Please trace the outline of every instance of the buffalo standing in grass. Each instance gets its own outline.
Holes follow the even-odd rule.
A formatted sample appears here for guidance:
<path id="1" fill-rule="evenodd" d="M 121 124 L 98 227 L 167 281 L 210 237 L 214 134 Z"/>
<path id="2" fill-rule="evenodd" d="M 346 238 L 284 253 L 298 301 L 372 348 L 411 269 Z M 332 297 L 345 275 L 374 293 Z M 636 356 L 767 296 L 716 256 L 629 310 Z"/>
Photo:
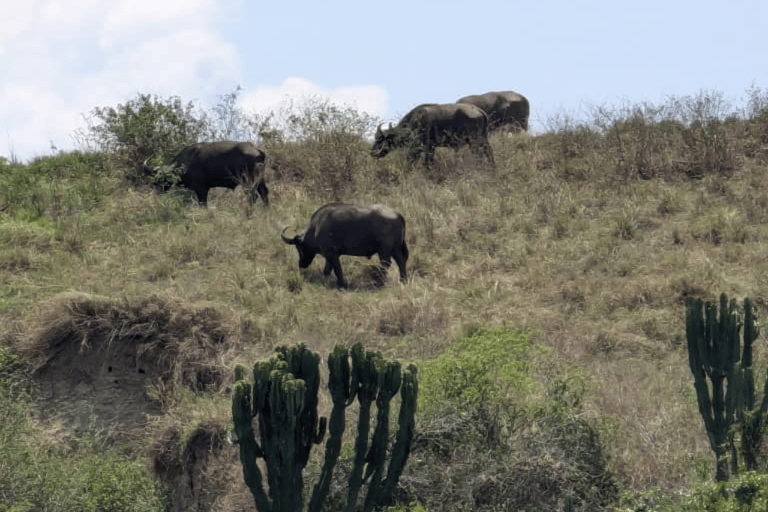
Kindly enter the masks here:
<path id="1" fill-rule="evenodd" d="M 528 100 L 523 96 L 513 91 L 502 91 L 500 92 L 490 92 L 480 95 L 472 95 L 461 98 L 455 103 L 462 104 L 471 104 L 483 110 L 488 116 L 489 130 L 500 128 L 507 128 L 513 131 L 527 131 L 530 109 Z"/>
<path id="2" fill-rule="evenodd" d="M 268 189 L 264 180 L 266 154 L 250 142 L 219 141 L 193 144 L 185 147 L 175 156 L 170 166 L 183 169 L 180 178 L 180 184 L 193 191 L 201 205 L 205 206 L 210 188 L 223 187 L 233 189 L 240 185 L 245 188 L 250 201 L 254 203 L 256 192 L 260 195 L 264 203 L 268 204 Z M 163 192 L 172 186 L 168 181 L 164 180 L 157 185 Z M 156 175 L 158 171 L 147 166 L 145 161 L 144 172 L 149 175 Z"/>
<path id="3" fill-rule="evenodd" d="M 493 152 L 488 141 L 488 117 L 480 108 L 467 104 L 424 104 L 416 107 L 403 117 L 397 126 L 384 130 L 379 125 L 371 152 L 373 157 L 380 158 L 397 148 L 404 148 L 408 150 L 409 161 L 413 162 L 422 158 L 426 166 L 431 166 L 434 160 L 435 147 L 449 147 L 457 150 L 466 145 L 477 156 L 486 160 L 493 167 L 494 162 Z"/>
<path id="4" fill-rule="evenodd" d="M 285 236 L 286 227 L 281 231 L 281 238 L 286 244 L 295 245 L 299 255 L 299 267 L 303 269 L 309 266 L 317 254 L 324 256 L 326 261 L 323 273 L 327 277 L 333 269 L 337 278 L 337 286 L 346 287 L 340 263 L 340 256 L 345 255 L 370 257 L 374 254 L 378 254 L 382 266 L 387 270 L 391 263 L 390 258 L 394 258 L 398 266 L 401 280 L 406 281 L 406 264 L 409 254 L 405 239 L 405 221 L 402 215 L 387 206 L 380 205 L 366 206 L 343 203 L 329 203 L 316 210 L 311 217 L 304 232 L 291 238 Z"/>

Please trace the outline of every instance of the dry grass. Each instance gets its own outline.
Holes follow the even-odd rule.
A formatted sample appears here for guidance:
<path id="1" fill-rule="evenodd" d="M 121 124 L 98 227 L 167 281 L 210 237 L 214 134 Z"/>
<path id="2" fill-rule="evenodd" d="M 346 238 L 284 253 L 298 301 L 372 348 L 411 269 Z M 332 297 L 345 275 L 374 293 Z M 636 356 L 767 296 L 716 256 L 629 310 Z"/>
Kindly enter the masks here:
<path id="1" fill-rule="evenodd" d="M 530 331 L 535 341 L 552 347 L 554 360 L 580 368 L 588 382 L 587 412 L 611 425 L 608 453 L 623 485 L 636 490 L 657 486 L 671 492 L 689 485 L 697 462 L 711 458 L 688 372 L 684 339 L 684 299 L 688 295 L 753 297 L 763 316 L 768 305 L 763 297 L 768 271 L 764 250 L 768 239 L 768 151 L 752 125 L 729 128 L 726 151 L 718 156 L 696 148 L 711 142 L 697 131 L 687 147 L 682 135 L 623 125 L 605 136 L 577 129 L 540 135 L 494 136 L 497 170 L 475 168 L 465 157 L 440 153 L 437 168 L 426 174 L 405 166 L 396 155 L 374 162 L 346 146 L 340 160 L 315 152 L 319 168 L 300 168 L 290 153 L 281 153 L 279 175 L 270 181 L 272 205 L 247 207 L 241 191 L 212 191 L 208 210 L 189 204 L 185 194 L 162 196 L 122 189 L 100 208 L 67 216 L 48 227 L 41 221 L 18 226 L 8 213 L 0 215 L 0 241 L 0 322 L 22 331 L 36 318 L 35 306 L 59 292 L 71 290 L 135 303 L 153 295 L 191 307 L 212 307 L 234 334 L 228 360 L 249 363 L 270 353 L 276 345 L 300 342 L 325 355 L 334 343 L 351 345 L 359 341 L 392 357 L 409 360 L 435 357 L 474 326 L 510 325 Z M 322 260 L 300 275 L 294 248 L 281 243 L 279 233 L 283 225 L 302 229 L 315 207 L 334 199 L 388 204 L 405 215 L 411 258 L 408 263 L 409 283 L 399 284 L 392 268 L 383 287 L 377 286 L 366 259 L 341 258 L 350 288 L 340 292 L 321 274 Z M 679 160 L 693 161 L 687 150 L 710 158 L 684 167 Z M 182 422 L 187 415 L 179 405 L 169 411 Z M 225 410 L 211 422 L 227 424 Z"/>

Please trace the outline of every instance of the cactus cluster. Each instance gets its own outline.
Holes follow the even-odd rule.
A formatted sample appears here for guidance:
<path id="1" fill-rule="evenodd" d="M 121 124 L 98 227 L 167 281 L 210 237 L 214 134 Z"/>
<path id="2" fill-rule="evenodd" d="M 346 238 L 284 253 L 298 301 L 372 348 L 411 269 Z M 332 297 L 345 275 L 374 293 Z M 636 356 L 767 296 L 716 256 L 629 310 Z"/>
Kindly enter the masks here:
<path id="1" fill-rule="evenodd" d="M 240 365 L 236 366 L 232 408 L 233 418 L 245 483 L 252 491 L 259 512 L 298 512 L 304 510 L 304 486 L 302 473 L 308 461 L 312 445 L 321 443 L 328 429 L 324 461 L 318 480 L 313 488 L 308 507 L 309 512 L 319 512 L 329 493 L 332 476 L 341 451 L 346 408 L 357 399 L 359 406 L 358 426 L 352 470 L 350 474 L 345 512 L 357 511 L 359 494 L 364 482 L 368 487 L 362 507 L 366 511 L 390 502 L 408 456 L 413 433 L 418 386 L 416 366 L 410 365 L 403 370 L 399 362 L 386 360 L 380 353 L 365 350 L 361 343 L 350 349 L 336 345 L 328 357 L 328 387 L 333 403 L 329 421 L 318 415 L 318 395 L 320 376 L 320 357 L 301 344 L 290 347 L 279 347 L 271 358 L 256 363 L 253 368 L 253 385 L 246 381 L 246 369 Z M 389 435 L 390 402 L 399 392 L 401 396 L 398 427 L 388 466 L 384 475 Z M 263 475 L 257 463 L 258 458 L 263 459 L 267 472 L 268 492 L 264 486 Z M 374 402 L 377 408 L 375 426 L 371 437 L 371 407 Z M 253 428 L 254 419 L 258 427 L 258 442 Z"/>
<path id="2" fill-rule="evenodd" d="M 738 453 L 735 440 L 738 432 L 741 451 L 746 469 L 754 469 L 759 442 L 760 426 L 768 408 L 768 379 L 760 409 L 755 409 L 755 390 L 752 366 L 752 344 L 759 334 L 750 298 L 744 300 L 744 316 L 740 314 L 736 300 L 728 301 L 726 295 L 722 294 L 718 305 L 695 298 L 688 298 L 686 306 L 686 331 L 690 368 L 693 375 L 700 413 L 704 421 L 710 444 L 716 458 L 716 481 L 727 481 L 730 475 L 738 472 Z M 743 347 L 741 332 L 743 327 Z"/>

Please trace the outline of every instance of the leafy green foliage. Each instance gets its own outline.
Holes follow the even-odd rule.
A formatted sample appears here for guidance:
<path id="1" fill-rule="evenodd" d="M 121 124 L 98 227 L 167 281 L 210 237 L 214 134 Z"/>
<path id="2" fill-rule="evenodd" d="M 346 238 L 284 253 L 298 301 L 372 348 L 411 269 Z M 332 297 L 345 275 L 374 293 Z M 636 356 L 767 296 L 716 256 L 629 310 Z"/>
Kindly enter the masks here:
<path id="1" fill-rule="evenodd" d="M 674 501 L 657 490 L 652 490 L 632 496 L 628 494 L 623 496 L 614 512 L 762 512 L 768 509 L 768 474 L 753 472 L 745 472 L 736 476 L 727 482 L 711 482 L 700 484 L 684 494 Z"/>
<path id="2" fill-rule="evenodd" d="M 550 350 L 531 343 L 526 333 L 507 327 L 478 328 L 460 340 L 435 359 L 422 364 L 422 386 L 419 425 L 413 458 L 419 462 L 404 479 L 406 488 L 413 485 L 415 497 L 429 509 L 442 507 L 451 510 L 562 510 L 568 502 L 571 510 L 599 510 L 616 500 L 618 488 L 605 451 L 601 424 L 585 417 L 581 408 L 585 387 L 576 374 L 552 379 L 546 387 L 534 379 L 542 376 L 545 361 L 551 360 Z M 442 469 L 453 460 L 463 461 L 461 469 L 454 466 L 449 477 Z"/>
<path id="3" fill-rule="evenodd" d="M 135 98 L 115 107 L 96 107 L 91 111 L 88 129 L 78 133 L 81 145 L 96 150 L 114 154 L 120 163 L 129 167 L 134 167 L 142 163 L 149 155 L 160 155 L 164 157 L 171 155 L 186 145 L 200 140 L 206 133 L 208 122 L 205 114 L 192 102 L 185 103 L 178 97 L 161 98 L 147 94 L 138 94 Z"/>
<path id="4" fill-rule="evenodd" d="M 571 503 L 571 510 L 591 511 L 604 509 L 617 498 L 618 488 L 603 445 L 601 424 L 586 417 L 580 407 L 584 391 L 579 379 L 554 380 L 544 395 L 524 393 L 517 400 L 527 403 L 524 407 L 496 402 L 442 402 L 442 407 L 432 407 L 422 414 L 412 457 L 416 462 L 403 478 L 405 487 L 410 489 L 428 509 L 461 510 L 563 510 L 566 503 Z M 450 473 L 443 470 L 452 461 L 462 461 L 460 467 L 452 466 Z"/>
<path id="5" fill-rule="evenodd" d="M 479 403 L 497 401 L 514 393 L 525 392 L 536 384 L 528 374 L 529 360 L 534 353 L 542 348 L 533 349 L 529 345 L 528 334 L 506 327 L 479 328 L 469 336 L 463 338 L 438 357 L 422 364 L 420 407 L 426 407 L 438 400 L 445 399 L 462 403 Z"/>
<path id="6" fill-rule="evenodd" d="M 737 476 L 727 483 L 722 482 L 703 485 L 696 489 L 683 499 L 679 508 L 680 512 L 755 512 L 768 510 L 768 474 L 763 474 L 752 472 L 746 472 Z"/>

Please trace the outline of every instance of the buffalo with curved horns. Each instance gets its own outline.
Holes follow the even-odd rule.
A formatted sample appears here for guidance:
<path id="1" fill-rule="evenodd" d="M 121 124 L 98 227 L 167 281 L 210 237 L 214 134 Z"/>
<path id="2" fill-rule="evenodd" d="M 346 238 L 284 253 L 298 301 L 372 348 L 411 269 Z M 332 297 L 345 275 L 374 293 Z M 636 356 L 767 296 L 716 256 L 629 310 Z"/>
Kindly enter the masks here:
<path id="1" fill-rule="evenodd" d="M 303 269 L 309 266 L 317 254 L 324 256 L 326 261 L 323 273 L 327 277 L 333 269 L 336 275 L 338 287 L 346 287 L 339 258 L 343 255 L 370 257 L 377 253 L 382 266 L 387 270 L 391 264 L 390 258 L 394 258 L 398 266 L 401 280 L 406 281 L 406 264 L 409 254 L 405 239 L 405 221 L 402 215 L 387 206 L 381 205 L 366 206 L 346 203 L 330 203 L 322 206 L 313 213 L 306 228 L 303 233 L 290 238 L 285 235 L 286 227 L 281 231 L 281 239 L 287 244 L 296 246 L 299 256 L 299 267 Z"/>
<path id="2" fill-rule="evenodd" d="M 490 92 L 479 95 L 472 95 L 461 98 L 455 103 L 462 104 L 471 104 L 480 108 L 488 115 L 489 130 L 505 127 L 513 131 L 527 131 L 530 109 L 528 100 L 523 96 L 513 91 L 502 91 L 498 92 Z"/>
<path id="3" fill-rule="evenodd" d="M 397 148 L 407 148 L 409 160 L 413 162 L 421 158 L 428 167 L 434 160 L 434 151 L 436 147 L 449 147 L 457 150 L 466 145 L 477 156 L 486 160 L 493 166 L 494 162 L 493 152 L 488 141 L 488 119 L 486 114 L 479 108 L 469 104 L 424 104 L 416 107 L 404 116 L 396 126 L 383 130 L 379 124 L 371 151 L 373 157 L 380 158 Z"/>
<path id="4" fill-rule="evenodd" d="M 240 185 L 245 188 L 250 201 L 254 203 L 256 193 L 261 196 L 264 203 L 268 204 L 268 189 L 264 180 L 266 154 L 250 142 L 219 141 L 198 143 L 186 146 L 171 161 L 171 166 L 184 168 L 180 177 L 180 184 L 193 191 L 201 205 L 206 206 L 209 189 L 216 187 L 224 187 L 233 189 Z M 156 175 L 158 171 L 147 166 L 148 159 L 144 163 L 144 172 L 148 175 Z M 158 187 L 165 192 L 171 185 L 167 182 L 162 182 Z"/>

